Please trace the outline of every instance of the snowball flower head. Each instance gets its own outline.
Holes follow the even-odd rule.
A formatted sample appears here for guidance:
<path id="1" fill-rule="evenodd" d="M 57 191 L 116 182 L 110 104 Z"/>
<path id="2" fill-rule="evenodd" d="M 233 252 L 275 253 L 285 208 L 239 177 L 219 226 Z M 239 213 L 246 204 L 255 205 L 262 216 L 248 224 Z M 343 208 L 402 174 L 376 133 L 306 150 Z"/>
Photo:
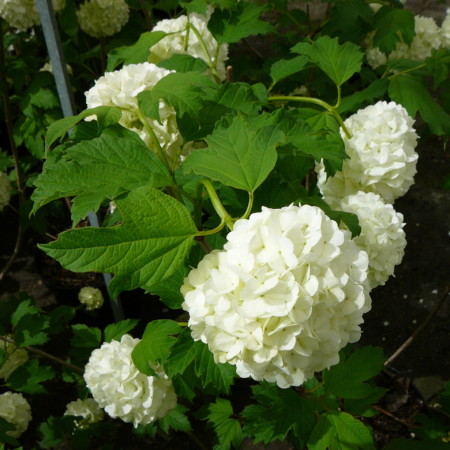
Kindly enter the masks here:
<path id="1" fill-rule="evenodd" d="M 80 417 L 83 419 L 75 421 L 76 428 L 87 428 L 90 424 L 102 421 L 104 416 L 104 413 L 95 400 L 91 398 L 85 399 L 78 399 L 67 404 L 66 409 L 64 415 L 68 415 Z"/>
<path id="2" fill-rule="evenodd" d="M 40 21 L 36 4 L 36 0 L 0 0 L 0 17 L 4 19 L 11 27 L 16 28 L 20 31 L 25 31 L 35 25 L 39 25 Z M 54 10 L 57 11 L 65 7 L 65 0 L 53 0 L 52 2 Z"/>
<path id="3" fill-rule="evenodd" d="M 189 323 L 193 339 L 202 341 L 208 345 L 216 362 L 236 365 L 238 376 L 277 383 L 282 388 L 300 385 L 318 371 L 335 364 L 339 361 L 338 351 L 350 342 L 360 339 L 362 315 L 370 309 L 367 279 L 368 257 L 352 240 L 348 231 L 342 230 L 317 207 L 307 205 L 291 206 L 280 209 L 263 208 L 262 212 L 253 214 L 247 219 L 238 220 L 229 234 L 223 251 L 214 251 L 206 256 L 184 281 L 181 291 L 185 299 L 182 307 L 190 314 Z"/>
<path id="4" fill-rule="evenodd" d="M 98 349 L 93 351 L 85 368 L 84 379 L 96 402 L 113 418 L 117 417 L 126 422 L 132 422 L 136 428 L 139 424 L 148 424 L 166 415 L 176 404 L 176 397 L 171 382 L 161 367 L 153 367 L 159 377 L 149 376 L 139 372 L 132 361 L 131 353 L 140 340 L 133 338 L 129 335 L 124 335 L 120 342 L 116 341 L 105 343 Z"/>
<path id="5" fill-rule="evenodd" d="M 0 340 L 0 349 L 5 352 L 5 360 L 0 367 L 0 378 L 6 379 L 20 366 L 26 362 L 29 358 L 28 353 L 25 349 L 17 348 L 15 344 L 11 342 Z M 12 336 L 6 336 L 7 339 L 12 339 Z"/>
<path id="6" fill-rule="evenodd" d="M 0 172 L 0 211 L 2 211 L 6 205 L 8 205 L 9 202 L 11 197 L 11 190 L 12 190 L 10 182 L 8 176 L 5 172 Z"/>
<path id="7" fill-rule="evenodd" d="M 395 103 L 381 101 L 359 111 L 345 120 L 344 124 L 353 136 L 349 139 L 341 129 L 341 133 L 349 159 L 344 160 L 342 170 L 337 172 L 334 176 L 327 178 L 323 164 L 316 165 L 316 171 L 318 175 L 318 186 L 326 201 L 332 206 L 336 206 L 343 197 L 361 191 L 378 193 L 387 203 L 392 203 L 397 198 L 405 194 L 413 183 L 418 156 L 415 150 L 417 142 L 417 135 L 413 127 L 413 120 L 402 106 Z"/>
<path id="8" fill-rule="evenodd" d="M 208 18 L 199 14 L 194 13 L 189 16 L 190 23 L 199 33 L 206 47 L 207 52 L 209 56 L 206 55 L 198 37 L 191 28 L 189 31 L 187 48 L 185 45 L 186 36 L 188 25 L 187 16 L 183 15 L 175 19 L 166 19 L 162 20 L 156 24 L 152 31 L 161 31 L 169 34 L 152 46 L 149 61 L 156 63 L 170 58 L 175 54 L 187 54 L 196 58 L 200 58 L 209 64 L 209 57 L 215 66 L 218 75 L 221 80 L 225 80 L 225 62 L 228 57 L 228 44 L 219 45 L 207 27 Z M 215 58 L 217 52 L 217 61 Z"/>
<path id="9" fill-rule="evenodd" d="M 446 10 L 446 16 L 441 26 L 441 32 L 442 46 L 445 48 L 450 48 L 450 8 Z"/>
<path id="10" fill-rule="evenodd" d="M 78 298 L 81 303 L 86 306 L 86 310 L 93 310 L 98 309 L 104 304 L 104 299 L 102 293 L 99 289 L 91 287 L 83 287 L 78 294 Z"/>
<path id="11" fill-rule="evenodd" d="M 120 31 L 123 26 L 128 22 L 129 14 L 129 9 L 125 0 L 88 0 L 78 8 L 76 13 L 78 21 L 82 30 L 91 36 L 99 38 L 100 37 L 111 36 Z"/>
<path id="12" fill-rule="evenodd" d="M 0 417 L 4 419 L 16 427 L 16 430 L 11 430 L 6 432 L 7 435 L 17 438 L 26 430 L 32 418 L 31 413 L 31 408 L 27 400 L 23 396 L 22 394 L 8 391 L 0 395 Z"/>
<path id="13" fill-rule="evenodd" d="M 356 214 L 358 217 L 361 228 L 361 234 L 353 239 L 369 256 L 369 271 L 368 276 L 371 289 L 384 284 L 393 273 L 396 265 L 400 264 L 404 254 L 406 243 L 403 218 L 402 214 L 395 211 L 392 205 L 385 203 L 378 194 L 360 192 L 343 198 L 337 209 Z"/>
<path id="14" fill-rule="evenodd" d="M 140 92 L 151 89 L 164 77 L 173 72 L 159 67 L 154 64 L 146 62 L 146 63 L 125 65 L 122 69 L 107 73 L 96 81 L 94 86 L 85 93 L 87 108 L 94 108 L 98 106 L 116 106 L 122 110 L 122 115 L 119 124 L 137 133 L 150 148 L 155 148 L 151 137 L 145 129 L 138 116 L 138 107 L 137 96 Z M 147 119 L 161 146 L 166 152 L 170 160 L 177 158 L 183 139 L 177 127 L 175 110 L 161 101 L 159 105 L 159 112 L 161 120 L 161 125 L 157 120 Z"/>

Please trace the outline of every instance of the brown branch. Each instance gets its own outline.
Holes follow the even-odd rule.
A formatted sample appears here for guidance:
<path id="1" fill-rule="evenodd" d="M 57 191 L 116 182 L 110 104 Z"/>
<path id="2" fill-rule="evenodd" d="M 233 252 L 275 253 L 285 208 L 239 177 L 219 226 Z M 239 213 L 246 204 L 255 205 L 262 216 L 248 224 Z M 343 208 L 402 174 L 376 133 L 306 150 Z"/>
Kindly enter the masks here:
<path id="1" fill-rule="evenodd" d="M 385 361 L 384 366 L 388 366 L 409 346 L 425 328 L 426 328 L 442 306 L 450 292 L 450 285 L 446 287 L 444 292 L 441 298 L 426 318 L 416 329 L 406 341 Z"/>
<path id="2" fill-rule="evenodd" d="M 371 405 L 372 408 L 381 413 L 385 415 L 395 421 L 403 425 L 409 429 L 413 427 L 413 425 L 404 420 L 397 417 L 388 411 L 376 405 Z"/>
<path id="3" fill-rule="evenodd" d="M 14 249 L 5 266 L 3 269 L 0 273 L 0 281 L 4 278 L 7 272 L 8 272 L 12 265 L 20 250 L 22 242 L 24 232 L 23 228 L 20 223 L 19 224 L 16 241 Z"/>
<path id="4" fill-rule="evenodd" d="M 24 346 L 26 347 L 21 347 L 23 348 L 42 357 L 49 359 L 80 373 L 84 373 L 84 369 L 81 368 L 65 361 L 53 355 L 41 350 L 31 346 Z M 15 341 L 5 337 L 1 336 L 0 335 L 0 340 L 2 340 L 9 343 L 15 344 Z"/>

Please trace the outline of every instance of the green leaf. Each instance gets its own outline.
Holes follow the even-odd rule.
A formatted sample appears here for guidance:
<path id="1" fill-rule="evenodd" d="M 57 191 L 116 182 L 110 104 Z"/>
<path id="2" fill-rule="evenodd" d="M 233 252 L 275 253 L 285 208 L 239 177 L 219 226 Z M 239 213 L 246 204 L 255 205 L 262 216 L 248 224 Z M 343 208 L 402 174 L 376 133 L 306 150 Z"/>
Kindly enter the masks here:
<path id="1" fill-rule="evenodd" d="M 375 449 L 370 430 L 361 422 L 344 412 L 328 412 L 321 415 L 317 424 L 314 428 L 308 442 L 308 450 L 345 450 L 353 448 L 357 449 L 370 450 Z"/>
<path id="2" fill-rule="evenodd" d="M 3 450 L 4 448 L 1 444 L 8 444 L 15 447 L 19 447 L 20 445 L 19 441 L 16 439 L 12 437 L 7 434 L 8 431 L 15 431 L 17 427 L 13 424 L 7 421 L 2 417 L 0 417 L 0 447 Z"/>
<path id="3" fill-rule="evenodd" d="M 155 31 L 151 32 L 146 32 L 141 34 L 137 42 L 132 45 L 119 47 L 111 51 L 108 55 L 107 66 L 106 71 L 109 72 L 113 71 L 116 67 L 123 63 L 124 65 L 142 63 L 147 61 L 151 51 L 151 47 L 161 40 L 162 38 L 166 36 L 166 33 L 161 31 Z"/>
<path id="4" fill-rule="evenodd" d="M 96 211 L 104 200 L 114 198 L 124 192 L 133 190 L 141 186 L 159 187 L 168 185 L 172 182 L 168 171 L 152 152 L 140 141 L 102 135 L 101 137 L 88 141 L 84 141 L 69 148 L 64 158 L 56 163 L 48 162 L 44 163 L 44 170 L 35 182 L 36 189 L 31 197 L 35 204 L 32 213 L 36 212 L 39 208 L 53 200 L 60 198 L 73 197 L 72 220 L 74 224 L 86 216 L 89 211 Z"/>
<path id="5" fill-rule="evenodd" d="M 18 305 L 16 310 L 12 313 L 11 318 L 11 326 L 16 327 L 21 319 L 27 315 L 38 315 L 42 311 L 39 307 L 35 306 L 33 299 L 28 299 L 23 301 Z"/>
<path id="6" fill-rule="evenodd" d="M 449 74 L 450 70 L 450 48 L 442 48 L 437 50 L 432 49 L 432 53 L 430 57 L 426 58 L 425 62 L 429 75 L 433 77 L 433 90 L 437 90 L 440 85 L 448 81 Z"/>
<path id="7" fill-rule="evenodd" d="M 214 449 L 229 449 L 232 445 L 237 449 L 240 445 L 243 439 L 242 430 L 239 421 L 231 417 L 233 414 L 233 409 L 230 401 L 221 398 L 217 398 L 215 403 L 211 403 L 208 408 L 209 412 L 207 419 L 213 426 L 218 438 L 219 444 L 218 446 L 214 446 Z"/>
<path id="8" fill-rule="evenodd" d="M 235 367 L 228 364 L 215 363 L 213 356 L 207 345 L 199 341 L 194 343 L 195 355 L 194 363 L 195 365 L 195 374 L 201 379 L 204 388 L 210 385 L 215 389 L 217 393 L 229 393 L 235 374 Z"/>
<path id="9" fill-rule="evenodd" d="M 171 378 L 178 374 L 182 374 L 195 358 L 196 354 L 196 349 L 194 346 L 194 342 L 191 336 L 191 332 L 189 328 L 184 328 L 170 349 L 170 354 L 165 363 L 165 368 L 167 375 Z"/>
<path id="10" fill-rule="evenodd" d="M 84 324 L 76 324 L 72 326 L 73 336 L 70 341 L 71 346 L 81 348 L 94 348 L 99 346 L 101 342 L 102 335 L 100 329 L 96 327 L 90 327 Z"/>
<path id="11" fill-rule="evenodd" d="M 252 192 L 262 183 L 274 167 L 277 159 L 276 147 L 284 141 L 284 135 L 275 125 L 261 126 L 240 114 L 234 117 L 228 126 L 218 126 L 212 134 L 205 139 L 208 145 L 207 149 L 199 149 L 189 155 L 183 164 L 184 171 L 192 171 L 197 174 L 206 176 L 214 180 L 219 181 L 228 186 Z"/>
<path id="12" fill-rule="evenodd" d="M 42 345 L 49 340 L 48 331 L 50 324 L 50 320 L 47 316 L 27 315 L 21 318 L 14 331 L 14 338 L 16 345 L 21 347 L 33 345 Z"/>
<path id="13" fill-rule="evenodd" d="M 283 79 L 288 77 L 293 74 L 302 71 L 308 63 L 308 57 L 301 55 L 303 56 L 297 56 L 289 60 L 279 60 L 274 63 L 271 67 L 270 71 L 270 75 L 272 79 L 272 87 L 277 83 Z"/>
<path id="14" fill-rule="evenodd" d="M 301 42 L 294 46 L 291 51 L 307 56 L 311 62 L 315 64 L 330 77 L 333 82 L 339 87 L 355 73 L 361 69 L 363 54 L 358 46 L 349 42 L 340 45 L 337 38 L 332 39 L 328 36 L 323 36 L 310 43 L 306 42 Z"/>
<path id="15" fill-rule="evenodd" d="M 63 441 L 66 437 L 71 436 L 75 428 L 74 417 L 70 416 L 56 417 L 50 416 L 46 422 L 42 423 L 39 427 L 39 431 L 42 436 L 42 438 L 39 443 L 40 446 L 45 449 L 49 449 L 54 448 Z"/>
<path id="16" fill-rule="evenodd" d="M 410 45 L 415 35 L 415 23 L 414 14 L 410 11 L 406 9 L 383 7 L 376 14 L 374 18 L 374 28 L 377 30 L 373 38 L 373 47 L 379 47 L 381 51 L 388 55 L 395 49 L 397 43 L 400 39 L 408 45 Z"/>
<path id="17" fill-rule="evenodd" d="M 104 342 L 109 342 L 113 340 L 120 341 L 123 335 L 127 333 L 136 327 L 140 320 L 134 319 L 125 319 L 127 320 L 122 320 L 118 322 L 113 323 L 107 326 L 104 331 Z"/>
<path id="18" fill-rule="evenodd" d="M 50 324 L 48 332 L 53 335 L 65 331 L 66 324 L 72 320 L 76 313 L 76 309 L 67 305 L 61 305 L 48 312 L 48 316 L 50 320 Z"/>
<path id="19" fill-rule="evenodd" d="M 185 276 L 187 275 L 188 269 L 184 266 L 179 269 L 169 277 L 164 279 L 164 280 L 154 284 L 146 289 L 146 293 L 151 293 L 160 297 L 160 300 L 168 307 L 172 309 L 181 309 L 181 305 L 185 299 L 179 290 L 184 281 Z"/>
<path id="20" fill-rule="evenodd" d="M 121 110 L 115 107 L 105 106 L 100 106 L 95 108 L 85 110 L 76 116 L 69 116 L 52 123 L 48 128 L 45 140 L 46 150 L 48 150 L 56 141 L 60 141 L 66 134 L 66 133 L 78 123 L 87 117 L 96 115 L 99 128 L 108 126 L 119 121 L 121 117 Z"/>
<path id="21" fill-rule="evenodd" d="M 170 430 L 179 431 L 191 431 L 192 429 L 191 425 L 188 418 L 185 413 L 188 411 L 188 408 L 180 404 L 176 404 L 178 405 L 173 409 L 166 415 L 163 418 L 159 419 L 159 425 L 164 432 L 168 434 Z"/>
<path id="22" fill-rule="evenodd" d="M 373 101 L 382 98 L 386 93 L 388 88 L 389 82 L 387 79 L 377 79 L 364 89 L 360 90 L 349 96 L 343 98 L 341 104 L 338 109 L 340 114 L 351 112 L 353 112 L 369 103 L 373 103 Z"/>
<path id="23" fill-rule="evenodd" d="M 208 28 L 216 39 L 219 44 L 228 43 L 236 43 L 249 36 L 254 35 L 271 33 L 275 30 L 271 24 L 260 20 L 261 14 L 265 8 L 253 2 L 241 2 L 235 6 L 232 10 L 224 10 L 216 9 L 212 15 L 208 23 Z"/>
<path id="24" fill-rule="evenodd" d="M 123 224 L 106 228 L 98 228 L 88 227 L 66 231 L 60 235 L 58 240 L 40 247 L 50 256 L 59 261 L 65 268 L 77 272 L 97 271 L 104 273 L 113 273 L 115 276 L 108 287 L 113 297 L 123 290 L 131 290 L 139 287 L 146 288 L 168 277 L 182 266 L 192 244 L 196 229 L 188 210 L 176 200 L 154 189 L 147 187 L 141 187 L 124 196 L 117 198 L 116 203 L 123 218 Z"/>
<path id="25" fill-rule="evenodd" d="M 177 322 L 170 320 L 156 320 L 149 323 L 146 328 L 141 341 L 137 344 L 132 353 L 133 362 L 140 371 L 148 375 L 155 375 L 154 371 L 150 365 L 163 364 L 169 355 L 171 347 L 175 344 L 176 339 L 173 335 L 180 333 L 181 329 Z"/>
<path id="26" fill-rule="evenodd" d="M 418 110 L 423 119 L 428 125 L 433 134 L 442 135 L 446 135 L 450 134 L 450 115 L 441 108 L 436 102 L 426 87 L 422 83 L 412 76 L 405 75 L 393 78 L 390 82 L 389 89 L 389 95 L 394 101 L 403 105 L 410 116 L 414 118 Z"/>
<path id="27" fill-rule="evenodd" d="M 208 66 L 204 60 L 200 58 L 194 58 L 193 56 L 185 54 L 174 54 L 172 57 L 166 60 L 159 62 L 157 66 L 170 70 L 174 70 L 177 72 L 204 72 L 208 70 Z"/>
<path id="28" fill-rule="evenodd" d="M 39 366 L 39 359 L 31 359 L 16 369 L 8 378 L 6 384 L 12 390 L 29 394 L 43 394 L 48 392 L 41 383 L 53 379 L 55 375 L 55 371 L 49 366 Z"/>
<path id="29" fill-rule="evenodd" d="M 277 439 L 284 441 L 291 430 L 300 440 L 302 448 L 306 446 L 306 443 L 316 421 L 314 413 L 314 400 L 301 397 L 292 389 L 280 389 L 273 383 L 262 382 L 261 385 L 252 386 L 253 396 L 259 403 L 245 407 L 241 414 L 245 419 L 244 431 L 245 435 L 254 438 L 256 442 L 260 442 L 267 444 Z"/>

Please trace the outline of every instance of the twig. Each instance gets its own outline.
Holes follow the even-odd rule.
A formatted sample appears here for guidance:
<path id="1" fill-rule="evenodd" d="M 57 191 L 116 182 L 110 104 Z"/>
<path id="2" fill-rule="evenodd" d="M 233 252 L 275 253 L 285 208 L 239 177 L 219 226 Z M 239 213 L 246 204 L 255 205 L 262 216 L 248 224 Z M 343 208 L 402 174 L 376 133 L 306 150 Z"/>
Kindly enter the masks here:
<path id="1" fill-rule="evenodd" d="M 24 346 L 26 347 L 21 347 L 31 352 L 48 359 L 52 360 L 56 362 L 80 373 L 84 373 L 84 370 L 81 368 L 65 361 L 53 355 L 41 350 L 31 346 Z M 5 337 L 1 336 L 0 335 L 0 340 L 14 344 L 15 344 L 15 341 Z"/>
<path id="2" fill-rule="evenodd" d="M 139 4 L 143 13 L 145 20 L 149 30 L 151 30 L 153 27 L 153 22 L 151 13 L 149 13 L 149 11 L 144 1 L 145 0 L 139 0 Z"/>
<path id="3" fill-rule="evenodd" d="M 385 415 L 395 421 L 403 425 L 409 429 L 412 428 L 413 425 L 404 420 L 397 417 L 391 413 L 376 405 L 371 405 L 372 408 L 381 413 Z"/>
<path id="4" fill-rule="evenodd" d="M 426 318 L 416 329 L 406 341 L 385 361 L 384 366 L 388 366 L 407 348 L 426 327 L 431 321 L 442 306 L 450 292 L 450 285 L 446 287 L 446 288 L 441 298 Z"/>
<path id="5" fill-rule="evenodd" d="M 20 250 L 22 242 L 24 232 L 23 227 L 19 224 L 16 241 L 14 249 L 5 266 L 1 272 L 0 273 L 0 281 L 4 278 L 7 272 L 8 272 L 12 265 Z"/>

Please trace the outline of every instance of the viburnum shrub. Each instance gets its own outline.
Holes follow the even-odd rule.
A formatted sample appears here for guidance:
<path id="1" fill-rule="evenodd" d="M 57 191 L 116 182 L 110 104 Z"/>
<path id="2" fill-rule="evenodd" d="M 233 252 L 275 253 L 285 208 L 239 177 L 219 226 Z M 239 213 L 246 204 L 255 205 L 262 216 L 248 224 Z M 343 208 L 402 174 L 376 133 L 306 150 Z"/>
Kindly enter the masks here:
<path id="1" fill-rule="evenodd" d="M 184 1 L 166 8 L 159 1 L 141 12 L 123 2 L 93 0 L 80 5 L 76 15 L 83 31 L 100 39 L 98 59 L 106 71 L 75 77 L 78 96 L 83 99 L 81 114 L 51 121 L 45 136 L 45 159 L 41 173 L 33 180 L 31 216 L 55 200 L 70 198 L 72 227 L 39 248 L 70 271 L 113 274 L 107 289 L 113 299 L 123 292 L 144 289 L 150 302 L 162 302 L 175 320 L 139 318 L 146 326 L 142 336 L 130 335 L 138 322 L 127 318 L 102 330 L 82 324 L 72 324 L 69 355 L 61 378 L 77 385 L 77 396 L 58 417 L 52 416 L 39 427 L 45 449 L 69 439 L 79 443 L 85 435 L 97 440 L 114 417 L 133 424 L 135 439 L 172 431 L 186 431 L 199 447 L 238 448 L 245 437 L 264 444 L 285 439 L 298 448 L 375 448 L 374 437 L 365 419 L 378 413 L 372 406 L 387 392 L 368 381 L 383 369 L 384 356 L 379 348 L 346 346 L 359 340 L 371 303 L 370 290 L 385 283 L 402 259 L 406 242 L 403 219 L 392 204 L 413 185 L 418 156 L 415 149 L 421 131 L 442 136 L 450 134 L 448 18 L 440 26 L 415 16 L 395 0 L 375 9 L 364 0 L 331 1 L 325 20 L 318 24 L 287 2 Z M 5 342 L 22 348 L 45 344 L 61 316 L 66 324 L 72 320 L 74 309 L 50 313 L 50 318 L 30 300 L 14 301 L 3 325 Z M 24 371 L 40 373 L 39 383 L 57 376 L 30 359 L 22 361 L 7 379 L 8 388 L 35 395 L 40 389 L 21 382 Z M 23 427 L 12 409 L 6 414 L 0 396 L 0 431 L 15 439 Z M 78 297 L 89 311 L 101 307 L 101 291 L 85 286 Z M 216 434 L 206 443 L 192 433 L 194 419 L 203 419 Z M 0 208 L 9 203 L 9 178 L 1 172 Z M 98 213 L 100 227 L 78 226 L 91 212 Z M 104 39 L 122 29 L 116 41 Z M 76 31 L 71 36 L 73 49 L 77 49 Z M 12 173 L 11 162 L 0 169 Z M 24 332 L 33 321 L 33 334 Z M 93 9 L 107 8 L 108 15 Z"/>

